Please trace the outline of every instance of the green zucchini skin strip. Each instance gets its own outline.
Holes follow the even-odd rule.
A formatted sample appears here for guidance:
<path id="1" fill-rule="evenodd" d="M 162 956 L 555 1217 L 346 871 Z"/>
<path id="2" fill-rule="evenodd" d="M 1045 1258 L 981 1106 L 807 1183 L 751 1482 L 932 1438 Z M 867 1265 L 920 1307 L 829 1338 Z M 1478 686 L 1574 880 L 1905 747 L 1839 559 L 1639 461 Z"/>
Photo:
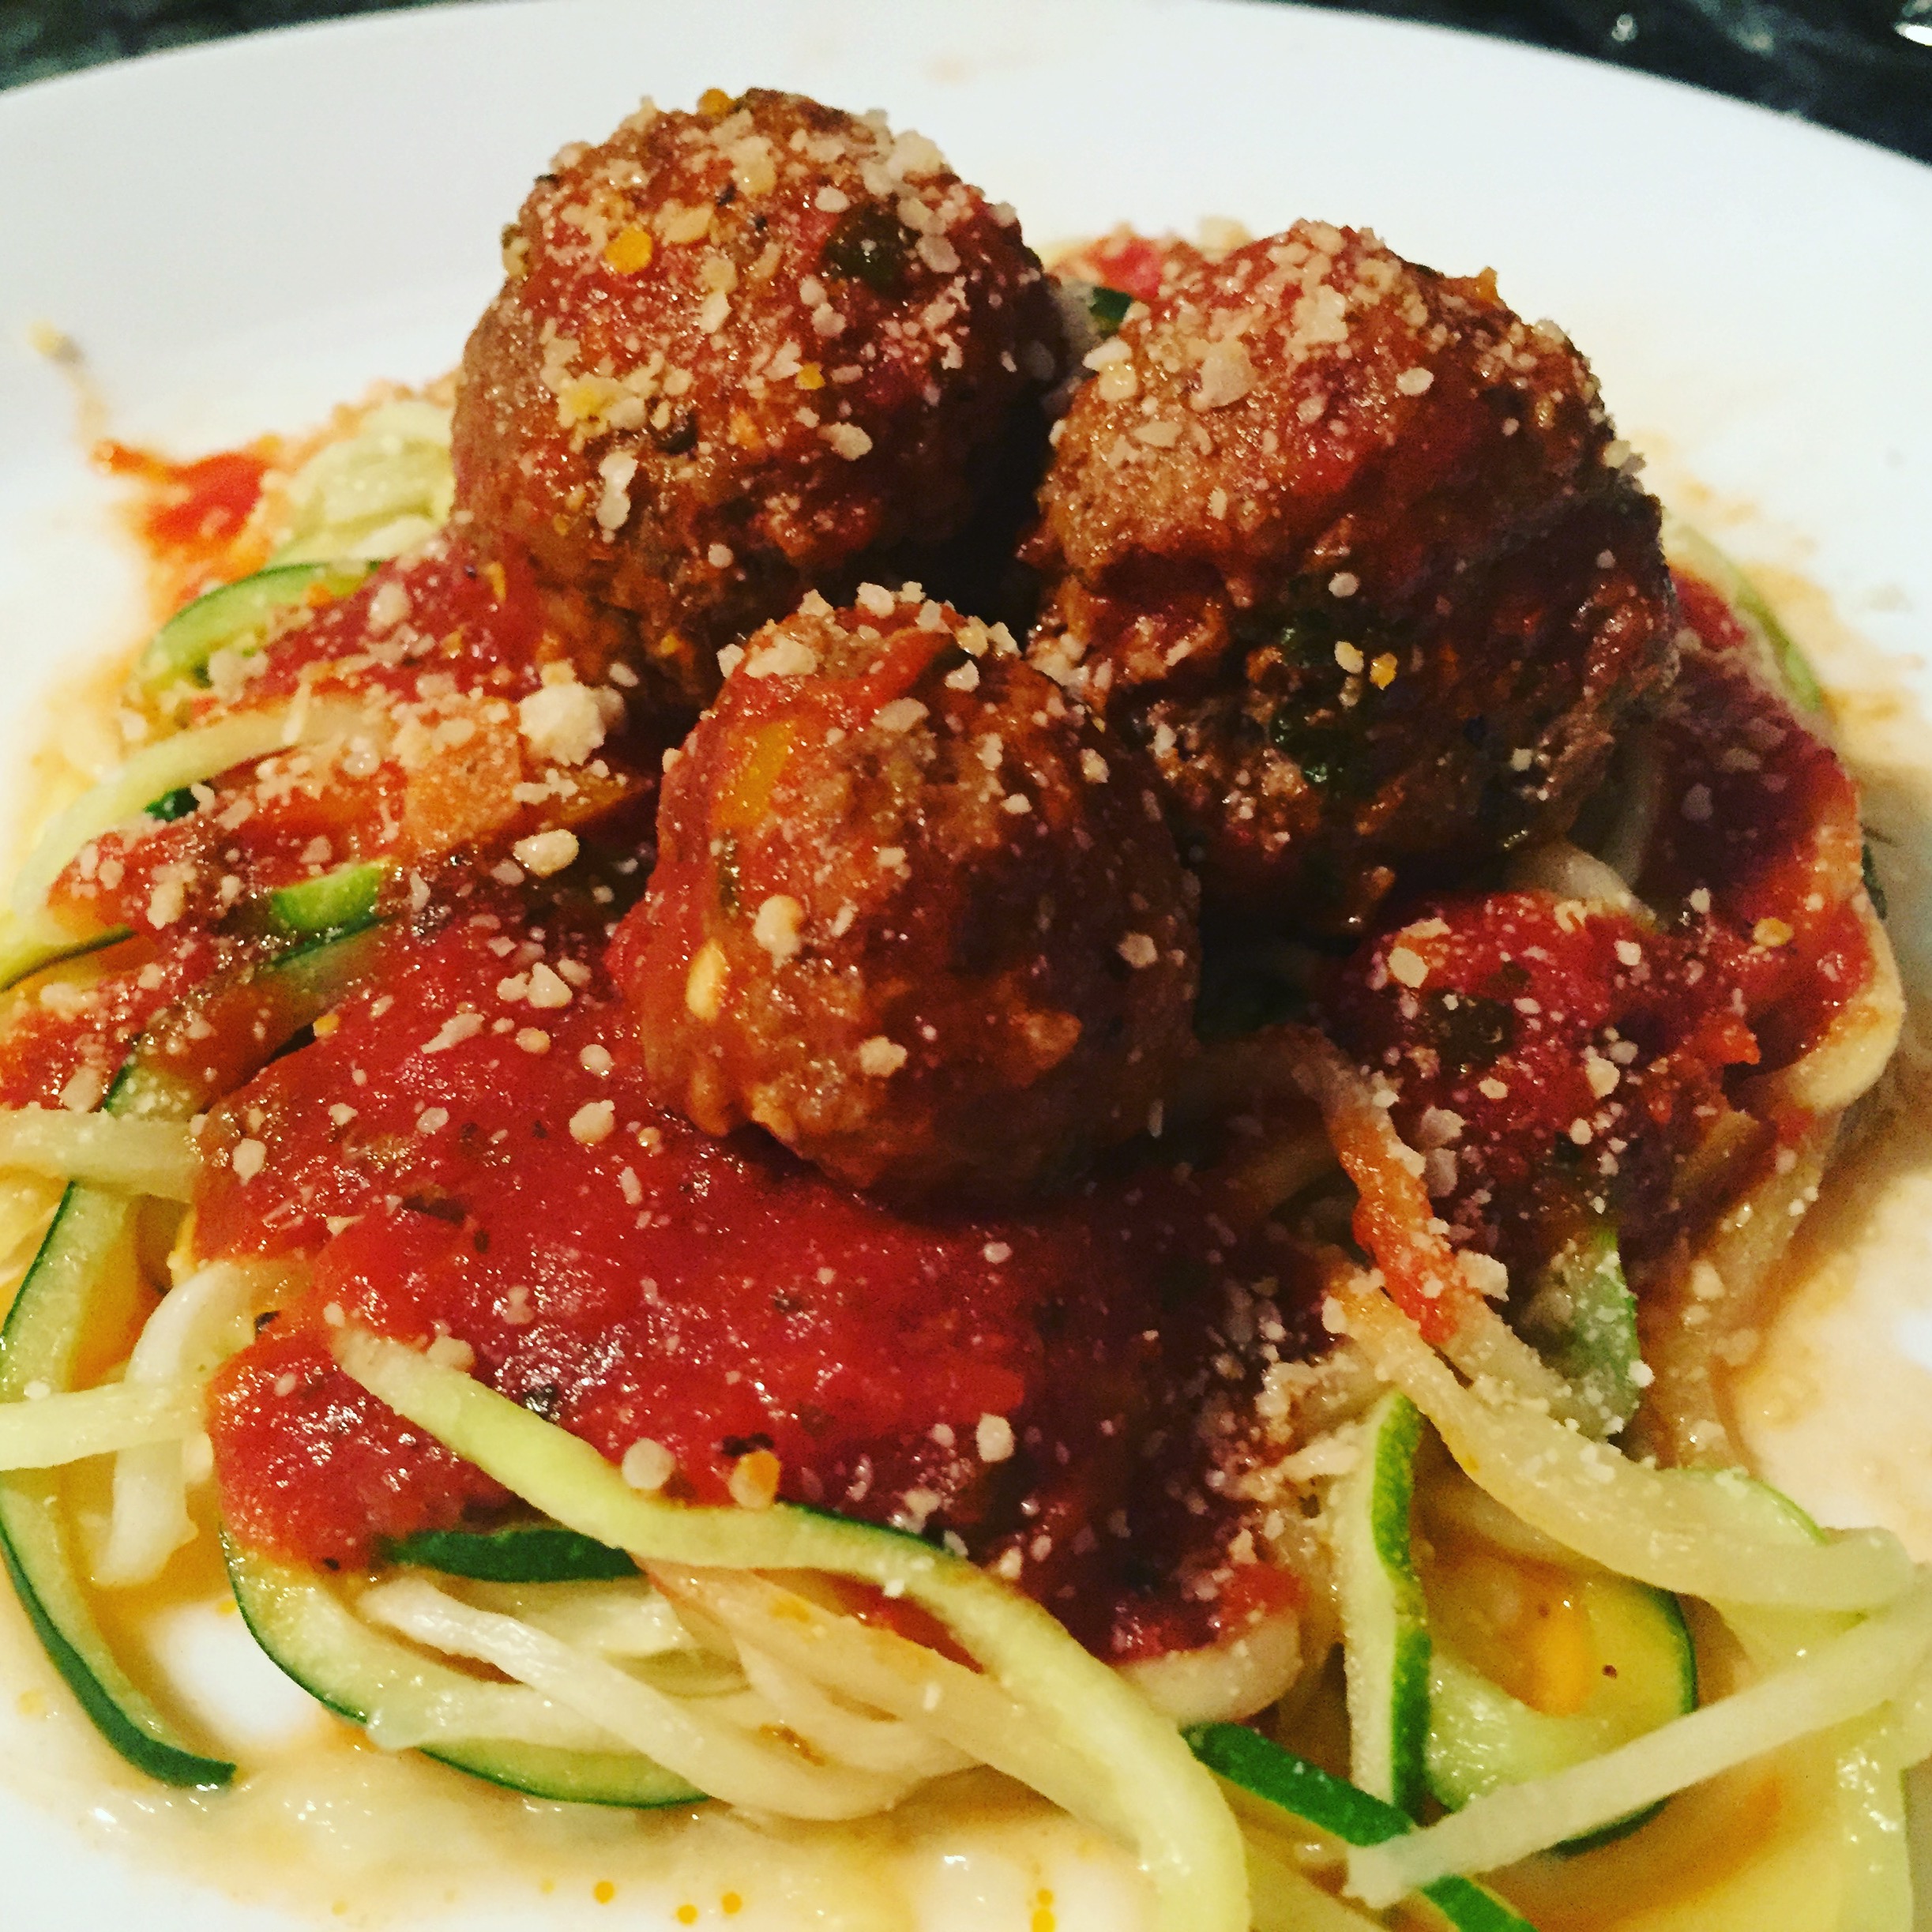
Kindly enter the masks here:
<path id="1" fill-rule="evenodd" d="M 331 562 L 278 564 L 209 591 L 167 620 L 145 648 L 135 667 L 135 679 L 151 691 L 186 678 L 200 678 L 215 652 L 263 630 L 279 613 L 303 603 L 312 587 L 318 586 L 340 597 L 359 585 L 374 566 L 363 563 Z"/>
<path id="2" fill-rule="evenodd" d="M 229 1783 L 235 1765 L 195 1750 L 121 1667 L 92 1611 L 56 1477 L 44 1471 L 0 1473 L 0 1550 L 17 1594 L 48 1656 L 105 1740 L 133 1766 L 166 1784 L 206 1788 Z M 153 1064 L 156 1045 L 185 1011 L 221 1013 L 221 1000 L 232 995 L 265 1021 L 262 1039 L 239 1027 L 226 1043 L 216 1036 L 208 1058 L 220 1061 L 223 1045 L 242 1056 L 216 1077 L 239 1081 L 291 1034 L 334 1003 L 366 964 L 374 942 L 360 938 L 296 947 L 275 958 L 246 964 L 151 1026 L 135 1047 L 103 1103 L 104 1111 L 185 1119 L 209 1096 Z M 130 1239 L 137 1208 L 127 1197 L 78 1182 L 69 1185 L 0 1332 L 0 1400 L 20 1400 L 31 1382 L 66 1389 L 103 1272 L 118 1245 Z"/>
<path id="3" fill-rule="evenodd" d="M 121 1667 L 100 1629 L 86 1599 L 56 1476 L 48 1472 L 15 1472 L 0 1475 L 0 1550 L 18 1598 L 48 1656 L 106 1741 L 129 1762 L 160 1783 L 179 1787 L 212 1788 L 232 1780 L 234 1764 L 195 1751 Z M 77 1183 L 68 1186 L 0 1336 L 0 1400 L 17 1400 L 34 1380 L 65 1387 L 99 1276 L 116 1247 L 130 1237 L 136 1208 L 128 1197 Z"/>
<path id="4" fill-rule="evenodd" d="M 1566 1768 L 1697 1708 L 1699 1685 L 1694 1645 L 1679 1605 L 1670 1595 L 1618 1577 L 1587 1581 L 1584 1603 L 1596 1640 L 1611 1645 L 1597 1654 L 1617 1672 L 1573 1717 L 1553 1718 L 1530 1709 L 1447 1650 L 1438 1646 L 1432 1680 L 1429 1771 L 1430 1791 L 1446 1808 L 1453 1810 L 1490 1790 Z M 1667 1801 L 1660 1801 L 1553 1848 L 1567 1855 L 1589 1850 L 1629 1834 L 1659 1813 Z"/>
<path id="5" fill-rule="evenodd" d="M 554 1520 L 645 1561 L 739 1569 L 819 1569 L 867 1580 L 902 1593 L 938 1616 L 999 1682 L 1065 1735 L 1094 1770 L 1096 1806 L 1133 1836 L 1156 1895 L 1156 1922 L 1165 1932 L 1245 1932 L 1249 1923 L 1244 1856 L 1238 1827 L 1221 1795 L 1153 1707 L 1083 1649 L 1047 1611 L 967 1562 L 905 1534 L 782 1505 L 757 1510 L 679 1504 L 641 1495 L 591 1445 L 530 1413 L 465 1374 L 360 1329 L 334 1330 L 331 1344 L 344 1370 L 394 1409 Z"/>
<path id="6" fill-rule="evenodd" d="M 1636 1299 L 1627 1284 L 1615 1229 L 1607 1224 L 1598 1226 L 1566 1245 L 1551 1263 L 1538 1295 L 1531 1301 L 1524 1320 L 1524 1333 L 1552 1367 L 1577 1388 L 1586 1411 L 1585 1424 L 1599 1439 L 1620 1432 L 1636 1413 L 1643 1393 L 1637 1374 L 1641 1360 Z M 1564 1310 L 1562 1320 L 1539 1324 L 1539 1314 L 1554 1305 Z"/>
<path id="7" fill-rule="evenodd" d="M 275 927 L 292 935 L 335 934 L 363 930 L 373 918 L 382 888 L 389 876 L 389 867 L 374 861 L 349 863 L 310 880 L 271 892 L 268 901 L 269 917 Z"/>
<path id="8" fill-rule="evenodd" d="M 1381 1398 L 1363 1422 L 1363 1453 L 1355 1469 L 1337 1482 L 1329 1506 L 1340 1589 L 1355 1779 L 1413 1817 L 1426 1792 L 1426 1759 L 1430 1725 L 1431 1639 L 1423 1586 L 1413 1562 L 1411 1520 L 1415 1459 L 1423 1430 L 1420 1413 L 1407 1397 L 1392 1389 Z"/>
<path id="9" fill-rule="evenodd" d="M 98 952 L 132 937 L 132 928 L 121 925 L 72 940 L 47 940 L 28 935 L 0 942 L 0 992 L 8 990 L 37 972 Z"/>
<path id="10" fill-rule="evenodd" d="M 393 1687 L 472 1683 L 475 1681 L 357 1618 L 310 1573 L 250 1550 L 224 1535 L 224 1553 L 238 1607 L 253 1637 L 280 1669 L 335 1714 L 362 1725 Z M 471 1776 L 546 1801 L 633 1809 L 650 1809 L 707 1802 L 705 1795 L 651 1761 L 635 1753 L 579 1751 L 512 1741 L 468 1740 L 422 1748 L 423 1754 Z"/>
<path id="11" fill-rule="evenodd" d="M 489 1532 L 427 1531 L 388 1544 L 382 1552 L 385 1562 L 428 1569 L 476 1581 L 517 1584 L 619 1580 L 637 1577 L 637 1566 L 624 1552 L 558 1525 L 516 1525 Z"/>
<path id="12" fill-rule="evenodd" d="M 1407 1814 L 1239 1724 L 1220 1723 L 1193 1727 L 1183 1735 L 1198 1760 L 1218 1776 L 1351 1846 L 1381 1844 L 1415 1829 Z M 1459 1932 L 1535 1932 L 1533 1926 L 1488 1889 L 1467 1878 L 1450 1877 L 1426 1885 L 1422 1893 Z"/>
<path id="13" fill-rule="evenodd" d="M 1735 615 L 1755 631 L 1768 657 L 1795 704 L 1802 711 L 1817 715 L 1825 709 L 1824 690 L 1806 655 L 1786 630 L 1768 603 L 1741 566 L 1702 532 L 1674 517 L 1667 517 L 1663 539 L 1667 561 L 1706 581 L 1731 603 Z"/>
<path id="14" fill-rule="evenodd" d="M 163 823 L 171 823 L 186 816 L 197 807 L 192 786 L 180 786 L 164 793 L 145 806 L 146 815 Z"/>

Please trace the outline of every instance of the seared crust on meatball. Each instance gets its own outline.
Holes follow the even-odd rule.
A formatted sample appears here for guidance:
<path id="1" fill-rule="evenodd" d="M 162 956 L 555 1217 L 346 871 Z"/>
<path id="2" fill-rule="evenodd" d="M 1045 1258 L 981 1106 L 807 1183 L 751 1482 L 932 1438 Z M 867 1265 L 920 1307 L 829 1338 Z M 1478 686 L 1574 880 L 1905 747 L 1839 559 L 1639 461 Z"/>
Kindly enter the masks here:
<path id="1" fill-rule="evenodd" d="M 1490 276 L 1455 280 L 1403 261 L 1368 235 L 1308 224 L 1176 273 L 1097 351 L 1062 429 L 1032 552 L 1051 583 L 1032 656 L 1153 750 L 1187 858 L 1200 866 L 1211 914 L 1344 930 L 1359 928 L 1396 878 L 1449 872 L 1525 836 L 1561 829 L 1601 773 L 1619 722 L 1670 682 L 1676 622 L 1653 502 L 1630 482 L 1586 363 L 1552 325 L 1525 325 L 1499 302 Z"/>
<path id="2" fill-rule="evenodd" d="M 505 238 L 506 283 L 466 345 L 453 432 L 459 507 L 475 517 L 481 540 L 527 553 L 560 607 L 552 617 L 581 657 L 623 651 L 690 710 L 716 689 L 716 652 L 791 607 L 807 587 L 849 593 L 859 558 L 885 546 L 943 539 L 967 520 L 981 468 L 1057 368 L 1058 319 L 1042 273 L 1011 216 L 952 174 L 930 141 L 789 95 L 756 89 L 735 101 L 709 95 L 696 115 L 642 108 L 600 146 L 567 149 L 534 189 Z"/>
<path id="3" fill-rule="evenodd" d="M 1141 754 L 1106 735 L 1077 703 L 1022 660 L 1009 634 L 918 596 L 862 586 L 858 607 L 836 612 L 818 596 L 756 637 L 667 774 L 660 809 L 660 857 L 647 897 L 621 928 L 612 962 L 638 1021 L 645 1063 L 659 1097 L 714 1133 L 753 1121 L 840 1179 L 900 1198 L 1012 1198 L 1067 1178 L 1096 1150 L 1141 1130 L 1190 1048 L 1197 953 L 1189 889 Z"/>

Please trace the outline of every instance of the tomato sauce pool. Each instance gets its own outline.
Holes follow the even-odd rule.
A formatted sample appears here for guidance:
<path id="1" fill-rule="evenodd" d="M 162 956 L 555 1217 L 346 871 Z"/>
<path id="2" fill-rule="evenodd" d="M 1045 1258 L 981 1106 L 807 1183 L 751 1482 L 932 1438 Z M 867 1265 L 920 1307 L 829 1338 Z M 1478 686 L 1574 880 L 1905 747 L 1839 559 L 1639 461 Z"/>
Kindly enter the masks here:
<path id="1" fill-rule="evenodd" d="M 94 446 L 92 460 L 104 472 L 141 487 L 133 518 L 136 532 L 156 566 L 176 580 L 166 600 L 171 607 L 205 580 L 217 581 L 239 573 L 233 551 L 247 528 L 274 460 L 273 440 L 248 448 L 223 451 L 179 464 L 155 453 L 107 438 Z"/>
<path id="2" fill-rule="evenodd" d="M 428 1347 L 647 1477 L 700 1502 L 797 1500 L 949 1540 L 1051 1603 L 1088 1643 L 1119 1656 L 1212 1637 L 1221 1591 L 1200 1583 L 1220 1564 L 1234 1513 L 1216 1493 L 1192 1421 L 1226 1351 L 1227 1287 L 1275 1287 L 1280 1259 L 1244 1253 L 1205 1182 L 1157 1167 L 1022 1217 L 904 1217 L 836 1187 L 754 1133 L 715 1141 L 645 1100 L 625 1012 L 588 945 L 523 926 L 509 911 L 470 914 L 428 939 L 398 934 L 378 979 L 225 1104 L 208 1124 L 195 1238 L 201 1256 L 303 1255 L 313 1286 L 220 1376 L 211 1415 L 225 1521 L 245 1539 L 306 1562 L 361 1565 L 389 1538 L 487 1515 L 508 1499 L 350 1383 L 329 1354 L 329 1330 L 349 1321 Z M 1311 1346 L 1310 1296 L 1275 1325 L 1285 1353 Z"/>

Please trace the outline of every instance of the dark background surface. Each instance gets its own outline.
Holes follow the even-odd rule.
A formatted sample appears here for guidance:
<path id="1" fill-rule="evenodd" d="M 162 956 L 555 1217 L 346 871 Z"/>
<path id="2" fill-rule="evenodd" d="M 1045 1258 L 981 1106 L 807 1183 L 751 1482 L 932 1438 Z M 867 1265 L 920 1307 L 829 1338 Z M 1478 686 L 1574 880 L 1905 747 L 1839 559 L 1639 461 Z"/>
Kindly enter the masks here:
<path id="1" fill-rule="evenodd" d="M 1704 85 L 1817 122 L 1932 163 L 1932 0 L 1384 0 L 1366 11 L 1505 36 Z M 104 61 L 245 31 L 377 10 L 395 0 L 0 0 L 0 87 Z"/>

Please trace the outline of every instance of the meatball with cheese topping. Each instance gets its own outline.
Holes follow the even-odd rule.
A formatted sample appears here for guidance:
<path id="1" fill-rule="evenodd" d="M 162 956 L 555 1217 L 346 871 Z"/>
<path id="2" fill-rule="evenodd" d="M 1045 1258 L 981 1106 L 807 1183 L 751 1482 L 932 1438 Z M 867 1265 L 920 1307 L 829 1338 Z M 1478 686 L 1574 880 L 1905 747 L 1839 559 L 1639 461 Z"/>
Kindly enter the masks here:
<path id="1" fill-rule="evenodd" d="M 1032 552 L 1050 584 L 1032 656 L 1152 750 L 1186 858 L 1201 868 L 1208 917 L 1344 931 L 1360 930 L 1396 881 L 1444 878 L 1525 836 L 1561 830 L 1601 775 L 1618 726 L 1670 682 L 1676 620 L 1653 502 L 1633 484 L 1584 361 L 1551 324 L 1525 325 L 1500 302 L 1490 276 L 1455 280 L 1401 260 L 1371 236 L 1306 223 L 1213 260 L 1182 265 L 1098 348 L 1061 430 Z"/>
<path id="2" fill-rule="evenodd" d="M 848 596 L 866 556 L 897 546 L 933 546 L 956 534 L 1011 475 L 1015 440 L 1044 439 L 1037 397 L 1058 371 L 1059 321 L 1042 272 L 1012 216 L 954 175 L 930 141 L 791 95 L 756 89 L 735 100 L 713 92 L 693 114 L 641 108 L 601 145 L 566 148 L 505 233 L 506 282 L 466 345 L 453 430 L 457 498 L 484 543 L 528 557 L 552 595 L 552 622 L 581 664 L 625 656 L 688 716 L 716 689 L 716 652 L 792 608 L 808 587 Z"/>
<path id="3" fill-rule="evenodd" d="M 1141 754 L 1102 731 L 1077 702 L 1023 661 L 1010 635 L 918 594 L 866 584 L 855 607 L 836 611 L 818 596 L 754 638 L 667 772 L 659 814 L 660 855 L 647 896 L 621 928 L 611 962 L 630 999 L 654 1095 L 715 1134 L 754 1122 L 838 1178 L 896 1198 L 1011 1199 L 1063 1180 L 1098 1149 L 1144 1130 L 1190 1047 L 1197 952 L 1189 889 Z"/>

